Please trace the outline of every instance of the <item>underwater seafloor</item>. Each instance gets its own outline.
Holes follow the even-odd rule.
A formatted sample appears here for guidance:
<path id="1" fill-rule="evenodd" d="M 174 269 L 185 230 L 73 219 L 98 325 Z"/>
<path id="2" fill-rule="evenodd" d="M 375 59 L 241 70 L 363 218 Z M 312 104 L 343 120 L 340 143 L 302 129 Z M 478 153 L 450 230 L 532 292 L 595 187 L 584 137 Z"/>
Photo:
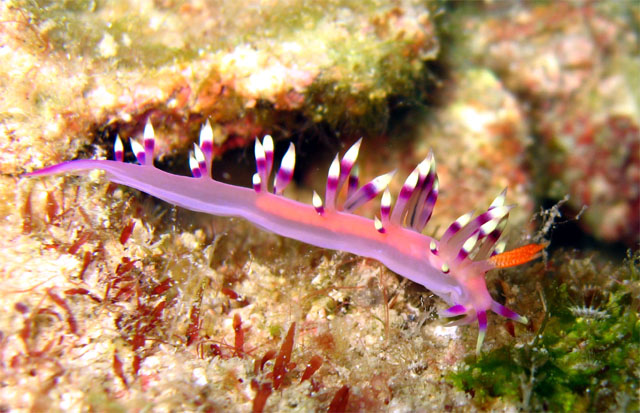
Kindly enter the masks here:
<path id="1" fill-rule="evenodd" d="M 203 411 L 393 411 L 637 411 L 640 369 L 640 102 L 640 6 L 632 1 L 520 2 L 482 1 L 325 1 L 273 0 L 59 1 L 0 1 L 0 226 L 0 411 L 128 412 Z M 215 146 L 214 178 L 248 187 L 254 170 L 252 149 L 255 137 L 270 133 L 276 141 L 276 160 L 293 141 L 299 151 L 294 185 L 285 195 L 310 203 L 312 188 L 322 193 L 330 160 L 362 136 L 360 174 L 365 180 L 397 168 L 391 192 L 397 194 L 406 175 L 433 149 L 438 167 L 441 194 L 426 233 L 439 236 L 455 218 L 471 210 L 483 211 L 505 186 L 508 203 L 515 203 L 505 236 L 510 248 L 533 242 L 551 242 L 542 258 L 524 266 L 487 273 L 487 283 L 494 298 L 530 318 L 526 327 L 491 314 L 482 355 L 475 356 L 477 325 L 449 327 L 436 315 L 446 304 L 436 296 L 369 259 L 315 247 L 267 233 L 239 219 L 208 217 L 165 204 L 137 191 L 107 183 L 100 174 L 24 179 L 23 173 L 66 160 L 91 157 L 112 158 L 114 136 L 139 137 L 148 119 L 156 127 L 156 166 L 185 175 L 189 151 L 205 119 L 213 123 Z M 376 204 L 359 212 L 373 217 Z"/>

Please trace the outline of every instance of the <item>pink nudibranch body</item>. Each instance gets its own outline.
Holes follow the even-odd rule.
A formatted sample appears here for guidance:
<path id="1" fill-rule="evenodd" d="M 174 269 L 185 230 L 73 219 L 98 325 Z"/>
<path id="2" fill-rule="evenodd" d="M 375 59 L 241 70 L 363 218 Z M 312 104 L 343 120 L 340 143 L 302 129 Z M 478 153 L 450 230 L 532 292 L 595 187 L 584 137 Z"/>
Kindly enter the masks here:
<path id="1" fill-rule="evenodd" d="M 463 316 L 455 324 L 467 324 L 478 320 L 479 330 L 476 352 L 481 350 L 487 326 L 486 312 L 491 311 L 524 324 L 528 320 L 493 300 L 486 287 L 485 273 L 491 269 L 518 265 L 537 257 L 544 246 L 532 244 L 504 253 L 498 241 L 512 206 L 504 206 L 505 190 L 498 196 L 487 211 L 472 219 L 472 214 L 466 214 L 451 224 L 439 241 L 421 233 L 429 220 L 438 195 L 438 179 L 432 154 L 419 164 L 405 181 L 392 212 L 390 196 L 387 187 L 393 173 L 380 176 L 358 189 L 357 169 L 353 167 L 357 157 L 360 141 L 347 151 L 342 160 L 336 157 L 329 171 L 325 202 L 315 192 L 313 206 L 282 197 L 282 191 L 291 180 L 295 163 L 295 151 L 292 144 L 284 156 L 270 194 L 268 184 L 273 164 L 273 142 L 268 134 L 262 141 L 256 140 L 256 157 L 257 171 L 253 179 L 253 189 L 234 186 L 211 179 L 212 133 L 208 123 L 202 128 L 199 145 L 195 145 L 190 161 L 193 177 L 180 176 L 161 171 L 153 166 L 154 134 L 150 122 L 145 128 L 143 145 L 132 139 L 131 145 L 140 165 L 123 163 L 123 143 L 116 137 L 115 160 L 78 160 L 66 162 L 27 174 L 33 176 L 103 170 L 110 181 L 134 188 L 170 203 L 192 210 L 216 215 L 241 217 L 266 230 L 316 246 L 348 252 L 380 261 L 391 270 L 427 288 L 452 306 L 442 314 L 447 317 Z M 373 220 L 351 213 L 383 191 L 380 215 Z M 346 202 L 337 204 L 337 195 L 346 183 L 347 187 Z"/>

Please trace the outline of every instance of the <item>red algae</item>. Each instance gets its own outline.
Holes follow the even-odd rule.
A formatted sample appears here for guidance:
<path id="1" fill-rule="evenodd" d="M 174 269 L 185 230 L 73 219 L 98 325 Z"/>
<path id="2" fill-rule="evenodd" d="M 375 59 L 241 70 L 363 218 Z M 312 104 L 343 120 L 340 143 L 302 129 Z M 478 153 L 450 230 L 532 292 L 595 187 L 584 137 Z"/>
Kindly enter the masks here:
<path id="1" fill-rule="evenodd" d="M 78 331 L 78 326 L 75 318 L 69 306 L 64 299 L 56 294 L 50 289 L 48 289 L 47 294 L 51 299 L 67 313 L 67 321 L 70 331 L 74 334 L 79 336 Z"/>
<path id="2" fill-rule="evenodd" d="M 262 413 L 266 404 L 267 400 L 273 391 L 272 384 L 268 382 L 260 383 L 254 379 L 251 383 L 251 387 L 257 392 L 253 400 L 252 405 L 252 413 Z"/>
<path id="3" fill-rule="evenodd" d="M 244 355 L 244 332 L 242 328 L 242 321 L 240 315 L 236 313 L 233 318 L 233 328 L 235 333 L 234 346 L 235 356 L 242 358 Z"/>
<path id="4" fill-rule="evenodd" d="M 126 243 L 130 237 L 134 229 L 135 225 L 135 221 L 131 219 L 125 226 L 122 230 L 120 236 L 119 240 L 122 245 L 126 244 Z"/>
<path id="5" fill-rule="evenodd" d="M 161 295 L 163 294 L 170 289 L 173 285 L 172 279 L 170 278 L 166 278 L 152 289 L 151 292 L 152 295 Z"/>
<path id="6" fill-rule="evenodd" d="M 200 301 L 198 300 L 192 304 L 190 311 L 189 318 L 190 322 L 186 330 L 186 345 L 189 346 L 194 343 L 199 341 L 200 336 L 199 334 L 201 326 L 200 313 Z"/>
<path id="7" fill-rule="evenodd" d="M 119 357 L 116 350 L 115 352 L 114 350 L 113 359 L 113 369 L 118 378 L 120 378 L 120 379 L 125 387 L 128 387 L 128 383 L 124 373 L 123 363 L 121 359 Z"/>
<path id="8" fill-rule="evenodd" d="M 84 275 L 86 272 L 89 266 L 93 260 L 93 254 L 89 251 L 85 251 L 83 255 L 82 265 L 79 273 L 78 276 L 79 279 L 82 280 L 84 279 Z"/>
<path id="9" fill-rule="evenodd" d="M 90 239 L 91 235 L 92 234 L 88 231 L 81 231 L 78 236 L 77 238 L 69 248 L 68 247 L 67 253 L 73 255 L 77 253 L 82 246 L 84 244 Z"/>
<path id="10" fill-rule="evenodd" d="M 323 362 L 323 358 L 315 354 L 309 361 L 305 370 L 301 378 L 300 383 L 301 383 L 308 379 L 322 366 Z"/>
<path id="11" fill-rule="evenodd" d="M 295 322 L 292 323 L 282 344 L 273 368 L 273 387 L 277 390 L 280 386 L 288 369 L 294 342 L 295 328 Z"/>
<path id="12" fill-rule="evenodd" d="M 339 390 L 337 390 L 330 404 L 328 409 L 328 413 L 342 413 L 347 411 L 347 405 L 349 398 L 349 393 L 350 389 L 347 385 L 343 385 Z"/>
<path id="13" fill-rule="evenodd" d="M 256 361 L 254 369 L 254 374 L 257 374 L 256 375 L 260 372 L 264 370 L 264 366 L 266 362 L 272 359 L 277 355 L 277 351 L 273 349 L 267 351 L 261 359 L 259 363 L 258 363 L 257 359 Z"/>
<path id="14" fill-rule="evenodd" d="M 22 208 L 22 234 L 27 235 L 25 234 L 30 234 L 33 230 L 33 224 L 31 194 L 29 190 L 25 195 L 25 197 Z"/>
<path id="15" fill-rule="evenodd" d="M 52 224 L 57 220 L 58 216 L 59 205 L 55 198 L 53 191 L 48 191 L 46 198 L 46 216 L 48 220 L 48 223 Z"/>

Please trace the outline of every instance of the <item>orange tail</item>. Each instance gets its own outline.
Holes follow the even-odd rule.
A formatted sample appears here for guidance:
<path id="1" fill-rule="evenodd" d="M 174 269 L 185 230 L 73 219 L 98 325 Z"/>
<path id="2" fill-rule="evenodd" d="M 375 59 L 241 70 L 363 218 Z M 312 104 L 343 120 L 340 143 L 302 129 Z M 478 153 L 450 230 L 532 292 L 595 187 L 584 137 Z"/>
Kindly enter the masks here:
<path id="1" fill-rule="evenodd" d="M 544 249 L 549 243 L 544 244 L 529 244 L 494 256 L 488 259 L 496 268 L 506 268 L 523 264 L 532 260 L 540 256 L 540 251 Z"/>

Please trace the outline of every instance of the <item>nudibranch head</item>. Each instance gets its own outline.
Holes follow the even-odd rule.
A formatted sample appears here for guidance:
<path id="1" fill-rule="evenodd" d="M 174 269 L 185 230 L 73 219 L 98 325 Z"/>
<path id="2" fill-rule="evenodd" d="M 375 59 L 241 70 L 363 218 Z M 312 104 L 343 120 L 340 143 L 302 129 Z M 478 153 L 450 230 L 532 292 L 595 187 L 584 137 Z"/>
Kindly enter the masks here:
<path id="1" fill-rule="evenodd" d="M 493 300 L 486 287 L 485 275 L 487 271 L 497 268 L 505 268 L 526 263 L 538 257 L 546 244 L 531 244 L 503 253 L 505 244 L 498 241 L 505 227 L 512 205 L 504 205 L 506 194 L 506 188 L 491 204 L 487 211 L 473 218 L 473 212 L 462 215 L 449 226 L 438 243 L 432 241 L 429 248 L 430 252 L 438 257 L 434 262 L 438 264 L 442 273 L 454 278 L 461 287 L 458 294 L 453 293 L 448 296 L 451 307 L 441 312 L 443 317 L 459 317 L 449 325 L 462 325 L 477 321 L 479 329 L 476 352 L 480 353 L 487 330 L 487 314 L 490 310 L 501 316 L 524 324 L 528 323 L 527 318 Z"/>
<path id="2" fill-rule="evenodd" d="M 441 312 L 442 317 L 462 317 L 448 324 L 450 325 L 459 325 L 468 324 L 477 321 L 479 330 L 476 348 L 476 353 L 480 353 L 487 330 L 487 313 L 491 311 L 501 316 L 523 324 L 528 324 L 528 319 L 494 300 L 489 293 L 486 286 L 485 273 L 489 270 L 496 268 L 504 268 L 526 263 L 538 257 L 546 245 L 542 244 L 530 244 L 513 250 L 493 255 L 487 259 L 479 261 L 472 261 L 469 257 L 471 250 L 465 251 L 464 258 L 460 258 L 460 252 L 452 260 L 456 263 L 451 267 L 447 264 L 442 264 L 442 270 L 454 277 L 463 285 L 462 290 L 463 294 L 454 298 L 455 305 Z M 477 233 L 468 239 L 472 240 L 483 237 Z M 464 244 L 471 245 L 475 241 Z"/>

